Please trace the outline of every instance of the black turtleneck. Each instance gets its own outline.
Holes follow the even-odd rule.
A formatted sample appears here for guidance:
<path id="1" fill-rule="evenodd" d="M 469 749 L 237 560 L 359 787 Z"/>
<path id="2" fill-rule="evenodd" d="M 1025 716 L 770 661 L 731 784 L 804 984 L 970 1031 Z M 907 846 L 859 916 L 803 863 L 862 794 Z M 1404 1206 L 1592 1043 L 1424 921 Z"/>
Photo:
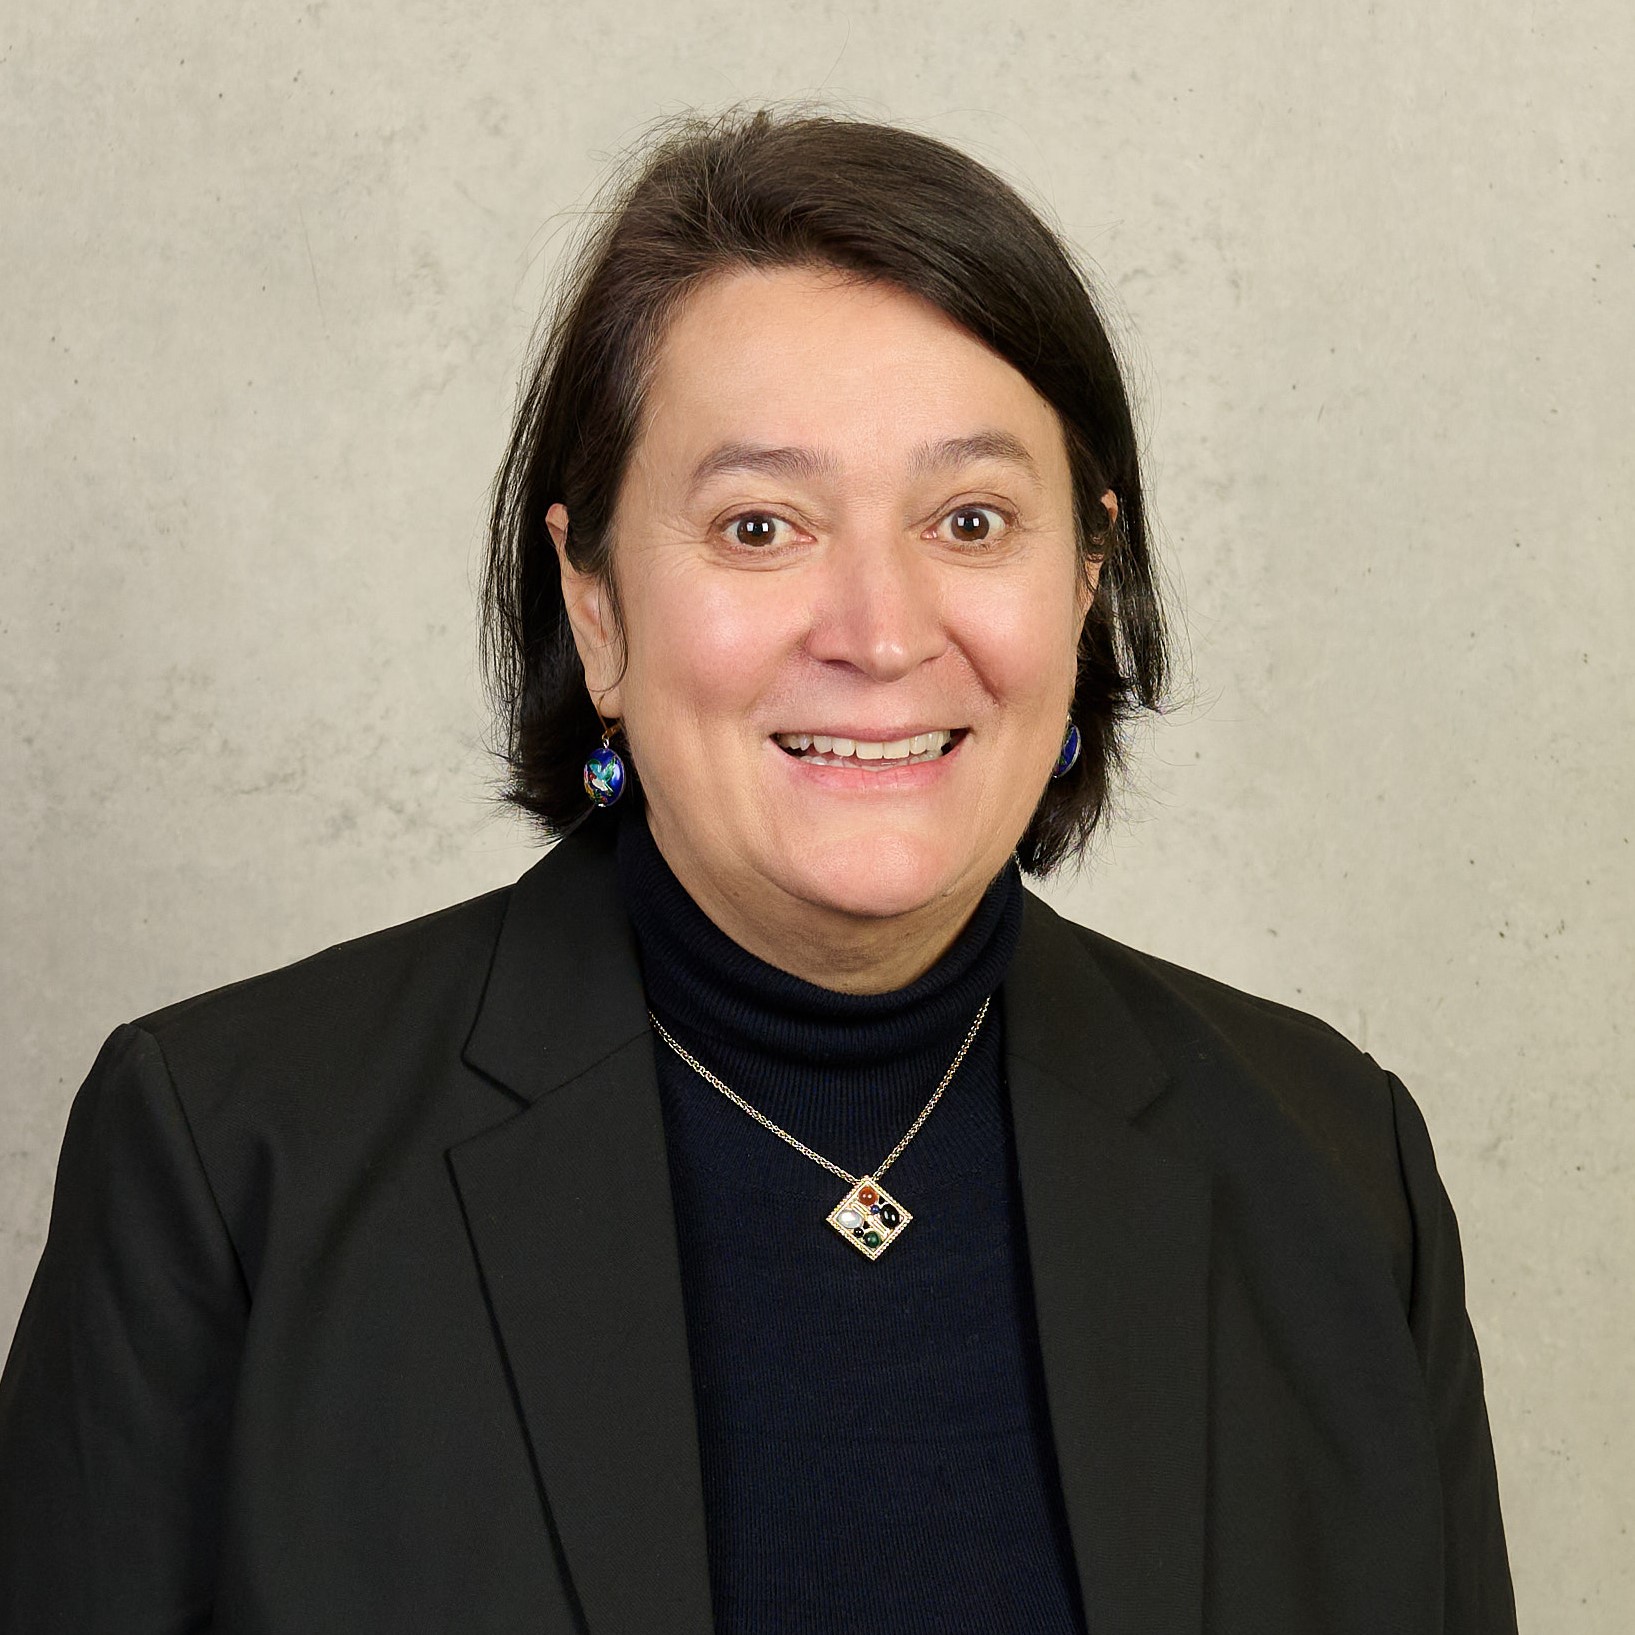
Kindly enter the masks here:
<path id="1" fill-rule="evenodd" d="M 914 1218 L 875 1262 L 846 1244 L 824 1219 L 848 1187 L 734 1107 L 654 1035 L 673 1185 L 699 1432 L 716 1626 L 721 1635 L 830 1635 L 847 1629 L 926 1635 L 981 1629 L 1079 1633 L 1084 1627 L 1046 1414 L 1003 1072 L 1001 984 L 1020 931 L 1024 892 L 1014 860 L 999 873 L 949 951 L 915 983 L 885 994 L 849 995 L 808 983 L 757 958 L 722 932 L 684 891 L 635 806 L 620 813 L 618 869 L 652 1011 L 680 1043 L 764 1115 L 853 1175 L 874 1171 L 915 1118 L 951 1061 L 986 996 L 995 1000 L 971 1050 L 930 1117 L 883 1180 Z"/>

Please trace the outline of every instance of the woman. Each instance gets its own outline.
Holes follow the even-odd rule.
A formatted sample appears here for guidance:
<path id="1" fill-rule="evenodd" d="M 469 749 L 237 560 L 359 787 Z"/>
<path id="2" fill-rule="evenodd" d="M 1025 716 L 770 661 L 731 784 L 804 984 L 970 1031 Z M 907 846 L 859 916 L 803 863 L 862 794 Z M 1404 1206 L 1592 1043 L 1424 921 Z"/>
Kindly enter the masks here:
<path id="1" fill-rule="evenodd" d="M 1079 852 L 1103 810 L 1126 716 L 1160 699 L 1164 651 L 1127 398 L 1100 320 L 1068 253 L 1010 188 L 959 152 L 889 126 L 764 115 L 684 124 L 629 176 L 566 283 L 496 490 L 486 632 L 518 800 L 560 843 L 512 887 L 143 1018 L 112 1033 L 73 1107 L 46 1248 L 0 1390 L 0 1624 L 24 1632 L 693 1631 L 1495 1632 L 1515 1628 L 1497 1488 L 1455 1224 L 1419 1111 L 1401 1084 L 1320 1022 L 1119 945 L 1062 919 L 1021 885 Z"/>

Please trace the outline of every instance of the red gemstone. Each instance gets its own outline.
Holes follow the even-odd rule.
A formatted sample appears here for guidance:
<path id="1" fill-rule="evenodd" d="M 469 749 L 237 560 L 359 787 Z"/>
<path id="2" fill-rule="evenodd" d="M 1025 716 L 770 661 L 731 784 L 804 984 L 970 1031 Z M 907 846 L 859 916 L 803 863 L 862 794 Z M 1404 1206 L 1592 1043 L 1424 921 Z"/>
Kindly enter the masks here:
<path id="1" fill-rule="evenodd" d="M 873 1187 L 865 1186 L 858 1191 L 857 1198 L 864 1206 L 869 1206 L 878 1202 L 879 1194 Z"/>

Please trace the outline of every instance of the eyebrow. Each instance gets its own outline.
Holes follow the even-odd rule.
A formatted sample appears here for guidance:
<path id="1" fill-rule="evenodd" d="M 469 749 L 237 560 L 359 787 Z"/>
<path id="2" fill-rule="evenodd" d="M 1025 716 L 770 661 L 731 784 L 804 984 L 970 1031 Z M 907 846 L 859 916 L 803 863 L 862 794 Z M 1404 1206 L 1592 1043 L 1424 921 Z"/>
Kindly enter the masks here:
<path id="1" fill-rule="evenodd" d="M 797 480 L 809 480 L 838 474 L 839 463 L 830 452 L 795 446 L 772 446 L 741 442 L 727 442 L 708 452 L 694 467 L 687 491 L 691 494 L 716 477 L 731 473 L 767 474 Z M 1041 481 L 1038 465 L 1025 445 L 1016 436 L 997 430 L 984 430 L 969 435 L 922 443 L 911 452 L 908 464 L 909 475 L 919 476 L 984 459 L 1014 465 L 1036 482 Z"/>

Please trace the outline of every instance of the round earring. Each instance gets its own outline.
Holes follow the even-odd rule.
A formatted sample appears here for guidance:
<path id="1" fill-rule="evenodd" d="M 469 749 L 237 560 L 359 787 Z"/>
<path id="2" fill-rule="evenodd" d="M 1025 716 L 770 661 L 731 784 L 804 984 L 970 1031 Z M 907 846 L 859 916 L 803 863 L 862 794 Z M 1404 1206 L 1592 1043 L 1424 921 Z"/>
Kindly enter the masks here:
<path id="1" fill-rule="evenodd" d="M 1081 747 L 1081 736 L 1075 724 L 1069 721 L 1058 758 L 1052 773 L 1052 779 L 1060 778 L 1070 771 L 1079 758 Z"/>
<path id="2" fill-rule="evenodd" d="M 601 745 L 591 752 L 584 766 L 583 780 L 586 793 L 596 806 L 607 807 L 615 803 L 623 793 L 626 781 L 626 769 L 623 760 L 610 743 L 615 727 L 609 726 L 603 732 Z"/>

